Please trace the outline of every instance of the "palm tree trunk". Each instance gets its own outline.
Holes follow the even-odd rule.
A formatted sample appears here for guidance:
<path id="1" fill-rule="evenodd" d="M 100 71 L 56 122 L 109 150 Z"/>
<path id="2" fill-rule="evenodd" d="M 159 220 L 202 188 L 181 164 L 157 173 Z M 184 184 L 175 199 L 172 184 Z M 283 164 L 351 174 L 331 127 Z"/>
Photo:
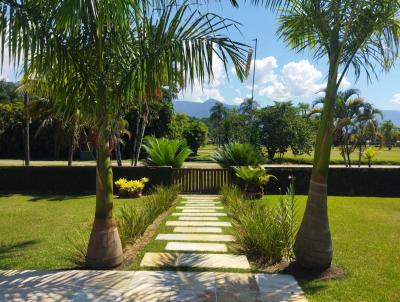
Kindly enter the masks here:
<path id="1" fill-rule="evenodd" d="M 24 162 L 25 166 L 29 166 L 30 164 L 30 120 L 28 106 L 29 102 L 29 98 L 27 94 L 28 93 L 24 93 L 24 100 L 25 120 L 25 131 L 24 136 L 25 140 L 24 147 Z"/>
<path id="2" fill-rule="evenodd" d="M 327 207 L 327 183 L 331 150 L 333 137 L 333 120 L 335 103 L 337 91 L 338 58 L 331 58 L 325 99 L 322 116 L 317 135 L 312 174 L 310 181 L 308 198 L 304 216 L 297 235 L 295 243 L 295 254 L 297 263 L 303 267 L 310 269 L 327 269 L 331 264 L 333 254 L 330 230 L 329 225 Z"/>
<path id="3" fill-rule="evenodd" d="M 141 129 L 139 138 L 136 152 L 135 157 L 134 167 L 135 166 L 137 166 L 139 160 L 141 148 L 142 146 L 144 136 L 147 123 L 147 117 L 144 117 L 142 121 Z"/>
<path id="4" fill-rule="evenodd" d="M 123 259 L 122 246 L 118 231 L 116 222 L 113 217 L 113 176 L 109 145 L 109 134 L 105 127 L 106 122 L 103 122 L 99 130 L 96 145 L 97 156 L 96 163 L 96 207 L 95 218 L 89 242 L 86 258 L 86 263 L 88 267 L 96 269 L 102 269 L 115 267 L 121 264 Z"/>
<path id="5" fill-rule="evenodd" d="M 116 134 L 115 151 L 116 158 L 118 166 L 122 166 L 122 158 L 121 153 L 120 140 L 120 136 L 119 134 L 120 133 Z"/>
<path id="6" fill-rule="evenodd" d="M 73 133 L 71 139 L 70 137 L 70 142 L 68 152 L 68 166 L 70 167 L 72 166 L 73 158 L 74 151 L 75 147 L 74 135 Z"/>
<path id="7" fill-rule="evenodd" d="M 140 111 L 138 111 L 138 114 L 136 122 L 135 136 L 134 141 L 132 156 L 131 162 L 131 166 L 133 166 L 135 161 L 136 156 L 136 152 L 139 138 L 140 124 L 140 119 L 141 121 L 140 115 Z"/>

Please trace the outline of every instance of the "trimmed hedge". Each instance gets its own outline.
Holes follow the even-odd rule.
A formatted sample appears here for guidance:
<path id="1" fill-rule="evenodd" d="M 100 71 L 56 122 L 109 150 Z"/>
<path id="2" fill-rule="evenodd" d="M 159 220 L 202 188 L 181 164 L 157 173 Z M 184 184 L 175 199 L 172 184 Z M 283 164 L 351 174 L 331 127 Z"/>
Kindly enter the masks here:
<path id="1" fill-rule="evenodd" d="M 74 194 L 95 194 L 95 167 L 0 167 L 0 193 L 29 193 Z M 329 173 L 328 194 L 339 196 L 369 196 L 392 197 L 400 197 L 400 168 L 330 168 Z M 266 170 L 277 177 L 279 181 L 273 180 L 267 184 L 266 189 L 267 194 L 275 194 L 284 193 L 287 189 L 290 181 L 289 176 L 295 177 L 295 186 L 296 194 L 301 195 L 307 194 L 311 171 L 311 167 L 271 167 Z M 138 179 L 142 177 L 148 177 L 150 181 L 146 188 L 147 190 L 156 185 L 169 185 L 173 183 L 173 169 L 169 167 L 113 167 L 114 180 L 124 177 L 128 179 Z M 237 182 L 232 171 L 233 182 Z"/>
<path id="2" fill-rule="evenodd" d="M 400 197 L 400 168 L 364 168 L 352 167 L 350 168 L 340 167 L 329 169 L 328 184 L 328 195 L 337 196 L 366 196 L 389 197 Z M 268 194 L 277 194 L 281 191 L 286 192 L 290 182 L 289 176 L 295 177 L 295 186 L 296 194 L 300 195 L 304 195 L 308 194 L 308 188 L 312 167 L 272 167 L 267 169 L 267 172 L 276 176 L 279 181 L 273 180 L 265 187 Z"/>
<path id="3" fill-rule="evenodd" d="M 95 167 L 0 167 L 0 192 L 5 193 L 38 193 L 67 194 L 71 195 L 78 194 L 95 194 Z M 172 167 L 113 167 L 114 180 L 124 177 L 128 179 L 139 179 L 147 176 L 150 180 L 145 189 L 147 190 L 156 185 L 170 185 L 172 180 Z M 117 192 L 115 186 L 114 191 Z"/>

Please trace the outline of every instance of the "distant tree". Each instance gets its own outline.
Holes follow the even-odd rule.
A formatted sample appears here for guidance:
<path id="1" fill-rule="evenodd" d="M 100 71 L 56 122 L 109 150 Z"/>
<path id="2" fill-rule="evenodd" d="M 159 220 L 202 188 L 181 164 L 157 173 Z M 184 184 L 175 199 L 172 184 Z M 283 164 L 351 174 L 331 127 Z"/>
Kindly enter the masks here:
<path id="1" fill-rule="evenodd" d="M 221 145 L 224 143 L 225 139 L 224 130 L 222 129 L 224 121 L 226 117 L 228 109 L 220 102 L 216 102 L 212 108 L 210 110 L 210 120 L 212 125 L 212 129 L 211 134 L 213 140 L 217 145 Z"/>
<path id="2" fill-rule="evenodd" d="M 0 103 L 9 102 L 14 102 L 18 100 L 22 100 L 22 95 L 18 92 L 17 87 L 18 89 L 18 85 L 17 83 L 9 82 L 2 80 L 0 80 Z"/>
<path id="3" fill-rule="evenodd" d="M 267 150 L 269 160 L 274 159 L 275 155 L 279 154 L 281 158 L 290 148 L 295 155 L 306 153 L 308 153 L 312 150 L 313 142 L 313 134 L 311 126 L 306 119 L 303 119 L 299 113 L 297 108 L 293 106 L 291 102 L 275 102 L 274 106 L 269 106 L 260 110 L 258 117 L 258 122 L 260 130 L 260 142 Z"/>
<path id="4" fill-rule="evenodd" d="M 391 120 L 386 120 L 381 123 L 380 128 L 380 132 L 383 137 L 385 147 L 387 147 L 389 151 L 390 150 L 391 150 L 394 145 L 396 144 L 397 138 L 398 130 Z"/>
<path id="5" fill-rule="evenodd" d="M 259 109 L 259 104 L 251 97 L 247 97 L 249 98 L 244 98 L 243 102 L 240 104 L 239 108 L 239 112 L 246 115 L 250 116 L 254 116 L 254 112 L 258 107 Z"/>
<path id="6" fill-rule="evenodd" d="M 187 128 L 183 131 L 183 136 L 185 139 L 187 144 L 192 151 L 192 154 L 196 156 L 199 148 L 204 145 L 207 141 L 208 133 L 208 129 L 206 125 L 202 122 L 197 120 L 192 120 L 189 124 Z"/>
<path id="7" fill-rule="evenodd" d="M 182 139 L 184 131 L 189 128 L 190 122 L 191 122 L 191 118 L 185 113 L 175 113 L 172 118 L 169 126 L 170 130 L 170 132 L 169 137 L 173 139 Z"/>

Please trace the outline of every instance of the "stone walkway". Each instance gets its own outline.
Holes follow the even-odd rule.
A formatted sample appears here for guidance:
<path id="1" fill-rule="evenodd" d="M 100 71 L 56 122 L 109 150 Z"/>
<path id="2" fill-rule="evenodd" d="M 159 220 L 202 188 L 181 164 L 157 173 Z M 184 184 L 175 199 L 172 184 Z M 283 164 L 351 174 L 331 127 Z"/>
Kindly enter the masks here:
<path id="1" fill-rule="evenodd" d="M 250 266 L 246 256 L 229 253 L 229 243 L 235 240 L 227 231 L 231 226 L 222 204 L 212 196 L 185 196 L 185 200 L 179 204 L 166 223 L 172 231 L 168 233 L 157 234 L 156 240 L 167 242 L 164 251 L 156 253 L 145 253 L 140 266 L 147 269 L 163 269 L 163 271 L 90 271 L 77 270 L 63 271 L 0 271 L 0 301 L 104 301 L 169 302 L 176 301 L 233 302 L 237 301 L 250 302 L 307 301 L 296 280 L 291 275 L 248 273 Z M 222 270 L 247 271 L 246 273 L 236 273 L 222 272 Z M 188 270 L 193 269 L 201 271 L 178 271 L 182 268 Z"/>
<path id="2" fill-rule="evenodd" d="M 86 301 L 113 302 L 123 301 L 146 302 L 234 302 L 238 301 L 249 302 L 306 301 L 300 288 L 294 278 L 288 275 L 253 274 L 247 273 L 183 272 L 161 271 L 81 271 L 69 270 L 71 271 L 0 271 L 0 301 L 10 301 L 14 302 L 25 301 L 37 302 L 42 301 L 70 301 L 81 302 Z"/>
<path id="3" fill-rule="evenodd" d="M 231 223 L 227 219 L 227 215 L 224 211 L 224 208 L 216 196 L 202 196 L 189 195 L 184 197 L 181 203 L 170 216 L 166 223 L 166 226 L 174 227 L 172 233 L 158 234 L 155 240 L 162 240 L 167 241 L 164 252 L 158 253 L 146 253 L 141 263 L 141 267 L 163 268 L 210 269 L 221 269 L 250 270 L 250 265 L 247 259 L 244 255 L 235 255 L 228 252 L 228 243 L 234 241 L 234 237 L 225 231 L 231 227 Z"/>

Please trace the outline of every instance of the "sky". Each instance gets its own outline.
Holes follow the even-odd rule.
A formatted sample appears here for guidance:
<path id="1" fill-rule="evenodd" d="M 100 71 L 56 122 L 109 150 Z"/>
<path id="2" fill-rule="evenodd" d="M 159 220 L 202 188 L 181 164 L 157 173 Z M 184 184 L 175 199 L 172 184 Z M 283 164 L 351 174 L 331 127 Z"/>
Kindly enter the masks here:
<path id="1" fill-rule="evenodd" d="M 310 52 L 297 53 L 289 48 L 277 37 L 276 32 L 278 24 L 275 15 L 266 9 L 252 6 L 242 0 L 239 8 L 234 8 L 228 4 L 228 0 L 221 0 L 221 4 L 209 1 L 214 4 L 203 5 L 200 9 L 204 11 L 209 11 L 241 23 L 240 32 L 233 30 L 228 33 L 232 39 L 250 45 L 254 45 L 253 39 L 258 38 L 254 99 L 262 106 L 271 104 L 275 101 L 311 102 L 318 97 L 318 92 L 325 87 L 327 70 L 327 60 L 314 61 Z M 236 77 L 233 71 L 228 69 L 228 74 L 225 73 L 222 63 L 215 60 L 214 67 L 215 81 L 203 87 L 197 85 L 193 90 L 189 89 L 179 95 L 179 100 L 195 101 L 199 102 L 212 98 L 228 104 L 239 104 L 244 98 L 251 95 L 251 74 L 248 81 L 241 83 Z M 400 110 L 400 67 L 398 63 L 391 72 L 380 74 L 378 79 L 372 78 L 372 83 L 369 83 L 364 75 L 356 82 L 350 70 L 345 76 L 341 89 L 355 88 L 361 90 L 361 96 L 381 109 L 390 110 Z"/>
<path id="2" fill-rule="evenodd" d="M 297 53 L 289 48 L 276 36 L 277 23 L 276 16 L 264 8 L 254 7 L 242 0 L 239 8 L 234 8 L 230 5 L 228 0 L 208 1 L 212 4 L 200 6 L 200 10 L 204 12 L 211 12 L 236 21 L 241 24 L 240 31 L 230 30 L 228 34 L 231 39 L 251 45 L 255 45 L 253 39 L 258 38 L 258 43 L 256 65 L 255 89 L 254 94 L 255 99 L 262 107 L 271 104 L 275 101 L 311 102 L 319 96 L 318 92 L 325 87 L 327 70 L 327 64 L 325 60 L 315 61 L 309 52 Z M 212 98 L 228 104 L 239 104 L 244 98 L 251 95 L 251 73 L 248 80 L 242 83 L 238 80 L 230 65 L 226 74 L 221 61 L 214 60 L 214 81 L 202 87 L 198 85 L 179 94 L 179 100 L 199 102 Z M 390 73 L 379 74 L 379 79 L 373 78 L 370 84 L 364 75 L 356 82 L 350 71 L 345 77 L 340 89 L 356 88 L 361 91 L 361 96 L 381 109 L 392 110 L 400 110 L 400 67 L 398 63 Z M 8 63 L 6 52 L 3 69 L 0 74 L 0 78 L 15 81 L 20 77 Z"/>

